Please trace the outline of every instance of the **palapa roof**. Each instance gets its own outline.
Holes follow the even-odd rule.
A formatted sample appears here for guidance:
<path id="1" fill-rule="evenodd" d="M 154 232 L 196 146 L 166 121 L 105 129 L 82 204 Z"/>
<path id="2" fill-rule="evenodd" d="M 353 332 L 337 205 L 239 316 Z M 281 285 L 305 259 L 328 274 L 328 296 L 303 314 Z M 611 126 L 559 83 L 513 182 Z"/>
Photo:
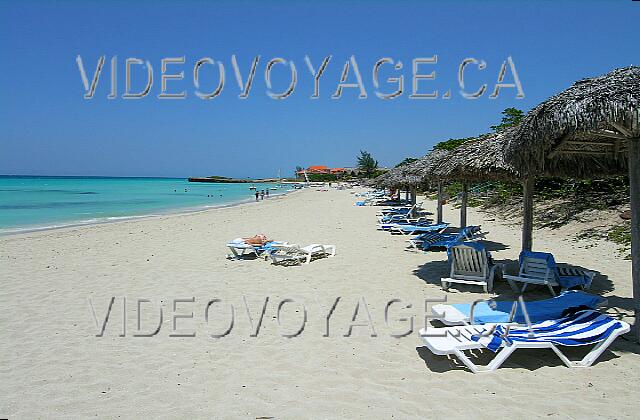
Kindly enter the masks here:
<path id="1" fill-rule="evenodd" d="M 451 152 L 444 150 L 431 150 L 429 153 L 414 162 L 394 168 L 374 179 L 372 184 L 378 187 L 394 188 L 411 186 L 415 186 L 436 179 L 434 170 L 438 167 L 440 160 L 447 156 Z"/>
<path id="2" fill-rule="evenodd" d="M 437 179 L 435 172 L 442 160 L 444 160 L 450 153 L 451 151 L 434 149 L 416 161 L 408 164 L 404 170 L 407 175 L 419 178 L 421 182 L 427 182 L 431 180 Z"/>
<path id="3" fill-rule="evenodd" d="M 420 183 L 420 178 L 406 173 L 406 164 L 392 169 L 374 179 L 374 185 L 381 187 L 392 188 L 403 187 L 407 186 L 416 185 Z"/>
<path id="4" fill-rule="evenodd" d="M 474 181 L 489 179 L 513 179 L 519 177 L 518 171 L 505 159 L 504 150 L 511 137 L 517 129 L 516 127 L 508 127 L 498 132 L 480 136 L 476 139 L 468 141 L 457 147 L 440 160 L 433 170 L 434 176 L 440 179 Z"/>
<path id="5" fill-rule="evenodd" d="M 506 156 L 523 174 L 556 176 L 587 177 L 625 173 L 627 165 L 626 148 L 628 138 L 640 136 L 639 112 L 640 102 L 640 67 L 632 66 L 614 70 L 607 74 L 578 81 L 573 86 L 543 102 L 528 113 L 520 124 L 518 130 L 505 147 Z"/>
<path id="6" fill-rule="evenodd" d="M 381 188 L 383 188 L 387 187 L 386 183 L 391 171 L 391 170 L 388 171 L 380 175 L 375 178 L 368 180 L 365 183 L 370 186 Z"/>

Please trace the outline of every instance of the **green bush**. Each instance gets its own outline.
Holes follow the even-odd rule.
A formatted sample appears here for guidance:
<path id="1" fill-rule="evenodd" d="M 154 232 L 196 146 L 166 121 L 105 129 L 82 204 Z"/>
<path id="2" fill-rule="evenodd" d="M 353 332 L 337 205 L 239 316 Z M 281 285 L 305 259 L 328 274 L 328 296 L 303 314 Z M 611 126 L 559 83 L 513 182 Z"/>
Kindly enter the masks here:
<path id="1" fill-rule="evenodd" d="M 468 137 L 470 138 L 453 139 L 449 139 L 449 140 L 438 143 L 432 148 L 435 150 L 448 150 L 446 151 L 452 150 L 456 148 L 462 144 L 470 140 L 475 139 L 474 137 Z"/>
<path id="2" fill-rule="evenodd" d="M 337 180 L 337 176 L 333 174 L 308 174 L 309 181 L 312 182 L 332 182 Z"/>

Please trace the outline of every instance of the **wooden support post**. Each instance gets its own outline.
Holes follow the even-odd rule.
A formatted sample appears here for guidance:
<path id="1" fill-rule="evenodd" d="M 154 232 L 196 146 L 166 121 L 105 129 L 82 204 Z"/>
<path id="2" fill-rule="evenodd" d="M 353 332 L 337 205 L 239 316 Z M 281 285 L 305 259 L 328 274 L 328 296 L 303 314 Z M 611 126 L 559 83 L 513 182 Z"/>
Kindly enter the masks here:
<path id="1" fill-rule="evenodd" d="M 534 177 L 530 176 L 523 181 L 523 214 L 522 237 L 522 251 L 532 251 L 533 233 L 533 196 L 535 181 Z"/>
<path id="2" fill-rule="evenodd" d="M 632 242 L 631 247 L 632 265 L 633 306 L 635 313 L 635 319 L 634 328 L 636 340 L 640 343 L 640 138 L 633 138 L 628 140 L 629 177 L 630 185 L 631 228 L 631 234 Z"/>
<path id="3" fill-rule="evenodd" d="M 418 212 L 418 210 L 414 207 L 417 202 L 417 188 L 415 187 L 411 187 L 410 190 L 410 202 L 412 206 L 412 212 L 411 216 L 414 217 Z"/>
<path id="4" fill-rule="evenodd" d="M 463 228 L 467 226 L 467 212 L 468 190 L 468 186 L 466 182 L 463 185 L 461 205 L 460 214 L 460 228 Z"/>
<path id="5" fill-rule="evenodd" d="M 441 181 L 439 181 L 437 186 L 438 190 L 437 195 L 437 223 L 440 224 L 443 222 L 443 186 Z"/>
<path id="6" fill-rule="evenodd" d="M 405 193 L 405 200 L 408 201 L 409 201 L 409 193 L 410 195 L 409 189 L 408 187 L 404 187 L 406 188 Z"/>

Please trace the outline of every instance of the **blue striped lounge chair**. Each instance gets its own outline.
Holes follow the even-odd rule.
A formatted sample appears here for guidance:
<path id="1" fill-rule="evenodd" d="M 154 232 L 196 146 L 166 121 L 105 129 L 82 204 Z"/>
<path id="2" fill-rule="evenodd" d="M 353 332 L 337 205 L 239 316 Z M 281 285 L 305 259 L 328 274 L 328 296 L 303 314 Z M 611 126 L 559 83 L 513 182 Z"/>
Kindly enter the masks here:
<path id="1" fill-rule="evenodd" d="M 617 337 L 630 331 L 630 326 L 626 323 L 594 310 L 581 310 L 559 319 L 549 320 L 523 326 L 509 324 L 495 324 L 456 326 L 451 327 L 422 329 L 420 333 L 424 345 L 436 355 L 454 355 L 474 373 L 489 372 L 494 371 L 504 363 L 512 353 L 521 348 L 537 348 L 553 350 L 566 366 L 571 368 L 591 366 L 606 349 Z M 589 353 L 580 360 L 572 362 L 559 348 L 564 346 L 593 346 Z M 483 349 L 496 353 L 491 362 L 485 366 L 476 364 L 464 351 Z"/>

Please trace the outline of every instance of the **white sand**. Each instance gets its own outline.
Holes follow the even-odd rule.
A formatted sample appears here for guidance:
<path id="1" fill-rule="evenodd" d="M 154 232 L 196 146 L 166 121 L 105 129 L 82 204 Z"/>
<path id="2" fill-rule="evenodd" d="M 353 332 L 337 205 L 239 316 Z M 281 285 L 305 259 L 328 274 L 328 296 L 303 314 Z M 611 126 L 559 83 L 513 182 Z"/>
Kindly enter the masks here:
<path id="1" fill-rule="evenodd" d="M 444 297 L 437 280 L 447 272 L 444 253 L 405 253 L 403 239 L 375 230 L 374 207 L 354 207 L 355 198 L 346 191 L 303 191 L 285 198 L 198 213 L 34 233 L 0 238 L 0 355 L 0 417 L 18 418 L 57 417 L 155 417 L 274 418 L 509 417 L 637 418 L 640 407 L 640 347 L 621 339 L 590 369 L 568 369 L 549 351 L 520 351 L 496 373 L 475 375 L 446 358 L 433 356 L 421 348 L 417 331 L 423 323 L 425 298 Z M 609 297 L 612 313 L 630 314 L 630 262 L 620 259 L 611 243 L 585 249 L 554 232 L 535 236 L 535 249 L 553 251 L 557 259 L 601 272 L 593 287 Z M 228 261 L 226 240 L 259 232 L 303 245 L 318 242 L 337 245 L 338 255 L 298 267 L 273 266 L 265 261 Z M 514 226 L 486 221 L 487 215 L 470 210 L 469 223 L 481 223 L 496 248 L 507 248 L 493 253 L 497 260 L 517 259 L 520 235 Z M 155 337 L 136 337 L 136 299 L 164 300 L 164 320 Z M 344 337 L 359 298 L 365 298 L 378 336 L 373 338 L 367 326 L 354 327 L 352 337 Z M 215 339 L 208 334 L 226 329 L 228 307 L 213 306 L 208 325 L 203 317 L 206 303 L 215 297 L 235 305 L 235 325 L 227 337 Z M 292 304 L 284 304 L 280 328 L 275 318 L 280 300 L 289 297 L 305 304 L 309 321 L 298 338 L 285 338 L 280 334 L 296 330 L 303 313 Z M 179 303 L 179 313 L 194 311 L 194 319 L 178 319 L 178 332 L 195 332 L 197 337 L 171 337 L 173 298 L 195 298 L 195 303 Z M 98 337 L 88 298 L 92 299 L 101 320 L 112 296 L 117 297 L 103 337 Z M 251 327 L 242 299 L 245 295 L 255 321 L 266 296 L 270 298 L 258 337 L 250 337 Z M 448 300 L 465 303 L 484 296 L 478 288 L 453 288 Z M 389 326 L 384 320 L 385 303 L 395 297 L 414 305 L 403 312 L 398 305 L 391 307 Z M 390 333 L 405 331 L 407 325 L 396 318 L 415 316 L 415 330 L 409 337 L 393 338 Z M 153 330 L 152 304 L 145 304 L 142 319 L 143 331 Z M 330 337 L 324 337 L 326 312 L 337 296 L 341 298 L 330 321 Z M 122 334 L 122 296 L 127 298 L 127 332 Z M 457 212 L 447 207 L 446 219 L 458 223 Z M 498 294 L 509 293 L 506 285 L 499 285 Z M 361 309 L 358 321 L 366 317 Z"/>

